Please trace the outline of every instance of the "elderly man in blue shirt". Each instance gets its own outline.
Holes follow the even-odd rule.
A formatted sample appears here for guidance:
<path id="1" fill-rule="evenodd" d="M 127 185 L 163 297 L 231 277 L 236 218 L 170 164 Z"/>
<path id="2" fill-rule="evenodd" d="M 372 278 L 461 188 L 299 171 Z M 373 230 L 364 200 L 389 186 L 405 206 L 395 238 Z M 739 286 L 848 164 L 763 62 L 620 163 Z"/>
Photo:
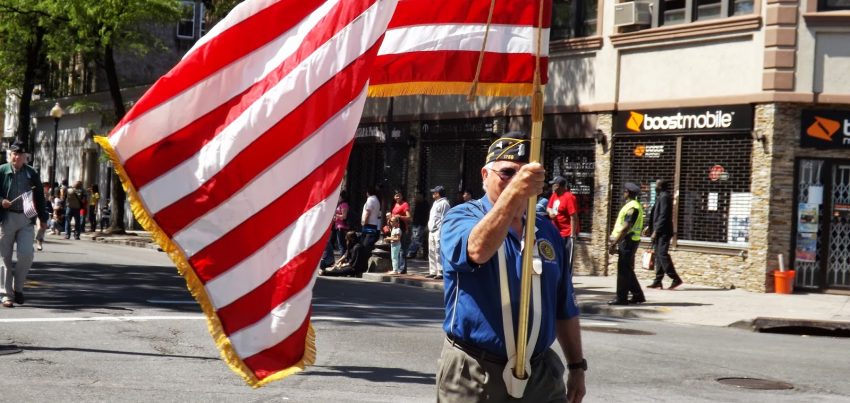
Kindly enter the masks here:
<path id="1" fill-rule="evenodd" d="M 528 163 L 528 142 L 521 133 L 509 133 L 493 142 L 481 172 L 486 193 L 483 198 L 456 206 L 445 217 L 441 233 L 441 252 L 444 270 L 446 316 L 443 327 L 447 335 L 441 355 L 437 377 L 439 402 L 507 401 L 512 398 L 530 402 L 580 402 L 585 394 L 584 371 L 588 368 L 582 350 L 578 310 L 562 239 L 550 220 L 535 216 L 534 274 L 532 278 L 532 309 L 529 322 L 527 357 L 517 357 L 515 343 L 517 329 L 522 265 L 521 260 L 527 200 L 541 193 L 545 184 L 545 171 L 539 163 Z M 563 382 L 564 364 L 550 347 L 557 338 L 567 360 L 569 372 L 566 387 Z M 526 379 L 515 379 L 513 369 L 520 358 L 526 362 Z"/>

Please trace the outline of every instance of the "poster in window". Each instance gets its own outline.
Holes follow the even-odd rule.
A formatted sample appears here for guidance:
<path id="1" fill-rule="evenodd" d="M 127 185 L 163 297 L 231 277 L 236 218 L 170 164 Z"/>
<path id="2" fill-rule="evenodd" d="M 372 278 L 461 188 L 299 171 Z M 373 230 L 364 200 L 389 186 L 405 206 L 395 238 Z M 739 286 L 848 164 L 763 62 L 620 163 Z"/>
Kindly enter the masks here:
<path id="1" fill-rule="evenodd" d="M 718 198 L 719 194 L 715 192 L 710 192 L 708 195 L 708 201 L 707 210 L 710 211 L 717 211 L 718 209 Z"/>
<path id="2" fill-rule="evenodd" d="M 819 205 L 823 203 L 823 185 L 810 185 L 808 188 L 808 204 L 814 204 Z"/>
<path id="3" fill-rule="evenodd" d="M 817 242 L 817 238 L 816 233 L 808 233 L 800 232 L 797 236 L 797 243 L 795 257 L 796 262 L 816 262 Z"/>
<path id="4" fill-rule="evenodd" d="M 727 227 L 727 239 L 729 243 L 747 243 L 749 239 L 749 226 L 751 199 L 751 193 L 747 192 L 742 192 L 738 193 L 734 192 L 730 194 L 728 229 Z"/>
<path id="5" fill-rule="evenodd" d="M 797 233 L 816 233 L 818 229 L 819 209 L 817 204 L 805 203 L 800 203 L 798 207 L 798 222 Z"/>

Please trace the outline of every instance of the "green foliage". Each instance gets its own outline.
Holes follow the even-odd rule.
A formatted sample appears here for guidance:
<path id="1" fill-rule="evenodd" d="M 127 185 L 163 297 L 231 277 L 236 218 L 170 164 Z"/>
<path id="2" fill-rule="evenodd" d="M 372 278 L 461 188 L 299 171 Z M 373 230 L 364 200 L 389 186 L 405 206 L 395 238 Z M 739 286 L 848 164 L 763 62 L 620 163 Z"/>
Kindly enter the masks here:
<path id="1" fill-rule="evenodd" d="M 223 18 L 238 4 L 242 2 L 242 0 L 204 0 L 203 3 L 207 12 L 206 16 L 208 25 L 210 27 L 216 22 Z"/>
<path id="2" fill-rule="evenodd" d="M 56 0 L 0 0 L 0 91 L 4 94 L 7 89 L 20 89 L 27 60 L 27 47 L 36 40 L 36 28 L 52 25 L 53 17 L 47 10 L 47 3 Z"/>
<path id="3" fill-rule="evenodd" d="M 150 33 L 148 29 L 151 24 L 166 24 L 175 23 L 179 17 L 182 3 L 178 0 L 51 0 L 52 11 L 68 17 L 68 23 L 62 35 L 51 36 L 50 53 L 53 58 L 63 58 L 74 54 L 93 55 L 101 55 L 103 49 L 108 46 L 117 49 L 129 50 L 140 56 L 160 45 Z"/>

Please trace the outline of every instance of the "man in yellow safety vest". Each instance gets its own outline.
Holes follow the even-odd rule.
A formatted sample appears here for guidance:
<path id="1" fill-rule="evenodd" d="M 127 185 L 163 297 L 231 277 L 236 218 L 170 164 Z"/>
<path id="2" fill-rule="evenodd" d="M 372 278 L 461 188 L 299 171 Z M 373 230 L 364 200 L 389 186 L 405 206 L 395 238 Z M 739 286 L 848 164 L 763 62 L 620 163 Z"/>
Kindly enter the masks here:
<path id="1" fill-rule="evenodd" d="M 640 192 L 640 187 L 633 183 L 625 183 L 623 195 L 625 202 L 618 215 L 616 223 L 610 237 L 611 241 L 608 249 L 610 254 L 619 253 L 617 268 L 617 287 L 616 291 L 617 297 L 609 302 L 610 305 L 618 305 L 639 304 L 646 301 L 642 290 L 634 271 L 635 256 L 640 242 L 640 234 L 643 227 L 644 211 L 638 199 Z M 627 297 L 631 291 L 632 299 Z"/>

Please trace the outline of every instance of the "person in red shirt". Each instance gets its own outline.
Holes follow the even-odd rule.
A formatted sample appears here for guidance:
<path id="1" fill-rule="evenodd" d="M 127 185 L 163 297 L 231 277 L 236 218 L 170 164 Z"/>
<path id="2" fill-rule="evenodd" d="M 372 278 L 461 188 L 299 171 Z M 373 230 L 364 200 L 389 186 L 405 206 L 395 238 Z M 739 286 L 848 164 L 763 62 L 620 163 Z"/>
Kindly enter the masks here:
<path id="1" fill-rule="evenodd" d="M 560 176 L 556 176 L 553 180 L 549 182 L 552 186 L 552 193 L 547 206 L 547 212 L 564 240 L 565 250 L 569 259 L 569 267 L 572 268 L 573 247 L 574 241 L 578 236 L 579 230 L 579 223 L 576 197 L 570 191 L 570 187 L 564 177 Z"/>

